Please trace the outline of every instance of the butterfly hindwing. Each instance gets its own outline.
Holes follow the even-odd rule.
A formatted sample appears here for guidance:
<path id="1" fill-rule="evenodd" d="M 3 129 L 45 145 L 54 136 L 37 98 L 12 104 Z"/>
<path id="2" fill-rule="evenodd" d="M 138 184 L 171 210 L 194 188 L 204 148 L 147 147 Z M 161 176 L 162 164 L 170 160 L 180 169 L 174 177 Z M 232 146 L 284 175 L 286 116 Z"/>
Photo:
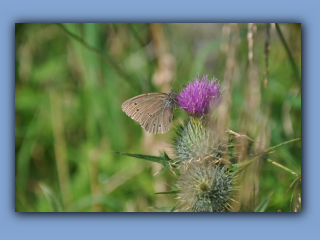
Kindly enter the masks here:
<path id="1" fill-rule="evenodd" d="M 147 131 L 154 134 L 167 132 L 169 129 L 169 123 L 172 121 L 173 117 L 173 106 L 167 104 L 165 107 L 157 109 L 157 111 L 149 113 L 153 115 L 143 122 L 141 122 L 141 126 Z"/>

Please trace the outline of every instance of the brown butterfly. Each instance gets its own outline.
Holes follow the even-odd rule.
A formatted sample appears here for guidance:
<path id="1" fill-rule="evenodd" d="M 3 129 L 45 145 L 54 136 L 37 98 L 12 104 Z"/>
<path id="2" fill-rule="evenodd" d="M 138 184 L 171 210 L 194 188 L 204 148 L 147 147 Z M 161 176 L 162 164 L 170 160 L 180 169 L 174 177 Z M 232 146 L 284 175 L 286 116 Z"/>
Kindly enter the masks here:
<path id="1" fill-rule="evenodd" d="M 140 124 L 147 132 L 155 134 L 161 134 L 167 132 L 169 129 L 169 124 L 172 120 L 174 116 L 174 107 L 176 104 L 175 93 L 172 89 L 169 94 L 163 93 L 149 93 L 140 95 L 132 98 L 126 101 L 122 105 L 122 110 L 130 117 L 134 120 L 139 122 Z"/>

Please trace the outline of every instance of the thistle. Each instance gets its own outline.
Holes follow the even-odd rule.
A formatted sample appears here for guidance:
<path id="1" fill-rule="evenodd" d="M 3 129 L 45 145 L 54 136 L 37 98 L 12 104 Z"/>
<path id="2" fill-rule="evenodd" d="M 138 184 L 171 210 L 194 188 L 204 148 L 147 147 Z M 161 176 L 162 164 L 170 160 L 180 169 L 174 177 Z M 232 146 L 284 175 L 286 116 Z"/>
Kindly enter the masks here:
<path id="1" fill-rule="evenodd" d="M 225 166 L 221 167 L 221 165 L 212 162 L 204 161 L 194 162 L 186 163 L 182 168 L 181 174 L 177 183 L 177 188 L 179 189 L 177 210 L 181 211 L 198 212 L 223 212 L 230 211 L 231 207 L 230 203 L 235 195 L 234 183 L 236 178 L 234 175 L 236 173 L 230 173 Z"/>
<path id="2" fill-rule="evenodd" d="M 275 148 L 290 141 L 278 145 L 268 149 L 260 153 L 253 153 L 251 149 L 253 143 L 252 139 L 245 135 L 241 135 L 231 130 L 226 130 L 220 123 L 219 117 L 213 117 L 212 111 L 217 107 L 221 100 L 221 95 L 220 86 L 216 79 L 209 80 L 206 75 L 202 79 L 196 78 L 181 90 L 176 99 L 174 99 L 175 103 L 188 114 L 187 119 L 176 129 L 175 134 L 174 141 L 176 157 L 172 159 L 164 152 L 157 156 L 117 152 L 117 153 L 158 163 L 164 165 L 161 170 L 170 169 L 177 177 L 177 182 L 174 189 L 164 192 L 159 192 L 156 194 L 178 194 L 178 203 L 174 206 L 168 208 L 158 207 L 158 210 L 166 211 L 215 212 L 240 211 L 245 207 L 241 202 L 233 209 L 231 205 L 232 201 L 235 201 L 237 187 L 237 179 L 243 177 L 247 167 L 253 162 L 270 153 Z M 267 161 L 288 171 L 297 177 L 289 188 L 296 182 L 301 183 L 301 174 L 298 174 L 274 161 L 267 159 Z M 264 212 L 271 198 L 269 197 L 261 202 L 255 211 Z M 301 204 L 300 192 L 298 192 L 297 203 L 294 210 L 298 211 Z M 239 145 L 236 138 L 243 138 Z M 299 140 L 298 138 L 291 141 Z M 248 146 L 244 143 L 247 142 Z"/>
<path id="3" fill-rule="evenodd" d="M 216 79 L 209 80 L 207 75 L 201 79 L 199 77 L 190 82 L 187 86 L 184 87 L 177 97 L 177 102 L 180 108 L 181 108 L 189 114 L 196 115 L 201 117 L 209 112 L 209 110 L 213 110 L 221 101 L 221 96 L 220 85 Z"/>

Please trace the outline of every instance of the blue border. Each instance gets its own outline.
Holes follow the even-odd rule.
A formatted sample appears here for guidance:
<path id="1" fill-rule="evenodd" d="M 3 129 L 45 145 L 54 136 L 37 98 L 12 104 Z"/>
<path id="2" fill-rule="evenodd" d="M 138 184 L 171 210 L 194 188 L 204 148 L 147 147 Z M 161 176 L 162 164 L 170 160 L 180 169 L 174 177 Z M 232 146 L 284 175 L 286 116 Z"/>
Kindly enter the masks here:
<path id="1" fill-rule="evenodd" d="M 1 35 L 0 41 L 1 63 L 1 80 L 0 97 L 2 117 L 0 121 L 1 135 L 0 141 L 2 163 L 0 170 L 1 195 L 0 200 L 0 239 L 66 239 L 93 239 L 100 236 L 107 239 L 127 237 L 137 239 L 161 239 L 165 238 L 200 239 L 201 237 L 247 239 L 315 239 L 313 235 L 319 235 L 317 231 L 319 227 L 319 187 L 320 181 L 316 177 L 319 173 L 319 120 L 319 105 L 316 99 L 319 85 L 319 32 L 319 7 L 315 1 L 278 1 L 270 0 L 261 2 L 244 0 L 240 1 L 233 0 L 225 1 L 180 1 L 172 2 L 167 0 L 157 1 L 119 1 L 110 3 L 103 1 L 86 1 L 76 0 L 67 2 L 62 0 L 48 1 L 33 0 L 29 1 L 13 1 L 0 2 L 1 13 L 0 17 Z M 67 22 L 213 22 L 301 22 L 302 26 L 303 72 L 302 70 L 303 124 L 303 202 L 302 213 L 296 214 L 285 213 L 279 214 L 164 214 L 160 213 L 136 214 L 125 213 L 83 214 L 31 214 L 14 212 L 14 22 Z"/>

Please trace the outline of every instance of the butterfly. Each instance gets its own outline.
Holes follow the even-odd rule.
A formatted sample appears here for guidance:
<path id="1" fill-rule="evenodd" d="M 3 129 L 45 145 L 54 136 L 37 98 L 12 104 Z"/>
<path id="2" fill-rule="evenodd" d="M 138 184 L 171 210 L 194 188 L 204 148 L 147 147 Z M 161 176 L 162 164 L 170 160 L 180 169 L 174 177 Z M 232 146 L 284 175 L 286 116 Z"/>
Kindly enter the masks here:
<path id="1" fill-rule="evenodd" d="M 149 93 L 140 95 L 132 98 L 126 101 L 122 105 L 122 110 L 130 117 L 134 120 L 139 122 L 142 127 L 148 132 L 154 134 L 162 134 L 168 131 L 170 122 L 174 119 L 174 106 L 176 106 L 175 93 L 172 89 L 169 94 L 165 93 Z"/>

